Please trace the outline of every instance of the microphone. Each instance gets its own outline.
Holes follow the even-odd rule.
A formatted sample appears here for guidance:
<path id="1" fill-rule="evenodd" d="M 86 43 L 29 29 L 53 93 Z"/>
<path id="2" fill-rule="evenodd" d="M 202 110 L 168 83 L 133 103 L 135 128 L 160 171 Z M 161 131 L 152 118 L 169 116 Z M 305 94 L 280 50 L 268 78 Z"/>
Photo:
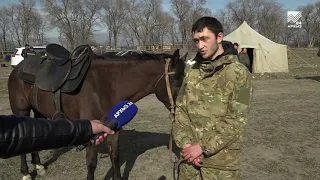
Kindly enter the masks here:
<path id="1" fill-rule="evenodd" d="M 124 100 L 112 107 L 112 108 L 108 113 L 106 119 L 108 120 L 103 124 L 106 126 L 115 131 L 115 130 L 119 130 L 121 127 L 125 125 L 132 120 L 135 116 L 138 110 L 138 108 L 134 103 L 127 100 Z M 82 150 L 89 145 L 91 145 L 95 144 L 96 139 L 104 134 L 105 133 L 100 133 L 93 136 L 88 143 L 86 143 L 77 147 L 77 150 L 80 151 Z"/>

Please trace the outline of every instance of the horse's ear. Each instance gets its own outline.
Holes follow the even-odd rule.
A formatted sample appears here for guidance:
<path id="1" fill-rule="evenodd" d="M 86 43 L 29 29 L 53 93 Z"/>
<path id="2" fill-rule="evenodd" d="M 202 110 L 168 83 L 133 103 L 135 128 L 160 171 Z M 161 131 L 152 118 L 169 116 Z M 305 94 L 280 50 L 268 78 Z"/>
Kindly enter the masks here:
<path id="1" fill-rule="evenodd" d="M 175 59 L 180 57 L 179 52 L 181 50 L 177 49 L 176 49 L 173 54 L 174 59 Z"/>
<path id="2" fill-rule="evenodd" d="M 179 53 L 179 49 L 176 49 L 173 54 L 172 61 L 172 62 L 173 67 L 178 61 L 180 57 Z"/>
<path id="3" fill-rule="evenodd" d="M 187 51 L 180 59 L 181 59 L 185 62 L 186 62 L 188 53 Z"/>

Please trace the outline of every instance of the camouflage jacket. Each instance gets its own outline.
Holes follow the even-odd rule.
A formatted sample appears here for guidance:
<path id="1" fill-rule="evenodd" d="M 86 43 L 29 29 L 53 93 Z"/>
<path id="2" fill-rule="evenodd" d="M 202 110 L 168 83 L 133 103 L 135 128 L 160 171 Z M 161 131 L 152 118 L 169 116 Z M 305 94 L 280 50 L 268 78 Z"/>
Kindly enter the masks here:
<path id="1" fill-rule="evenodd" d="M 248 113 L 252 96 L 251 75 L 247 68 L 239 62 L 236 55 L 223 55 L 214 61 L 208 60 L 196 62 L 188 71 L 181 88 L 176 103 L 176 115 L 173 124 L 173 138 L 177 145 L 182 148 L 184 144 L 200 143 L 203 150 L 208 150 L 208 156 L 202 156 L 203 166 L 221 169 L 233 169 L 235 170 L 239 168 L 239 155 L 240 145 L 243 133 L 243 129 L 248 117 Z"/>

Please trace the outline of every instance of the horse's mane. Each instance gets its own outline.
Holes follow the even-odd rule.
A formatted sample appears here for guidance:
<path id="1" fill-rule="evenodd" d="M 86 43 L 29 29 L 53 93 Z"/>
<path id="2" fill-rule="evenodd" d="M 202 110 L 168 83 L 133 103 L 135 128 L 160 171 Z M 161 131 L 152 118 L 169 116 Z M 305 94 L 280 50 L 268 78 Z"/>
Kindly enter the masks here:
<path id="1" fill-rule="evenodd" d="M 143 60 L 163 60 L 167 58 L 171 58 L 173 56 L 170 54 L 165 53 L 161 53 L 139 54 L 133 54 L 120 56 L 110 53 L 107 53 L 99 55 L 95 54 L 95 58 L 93 59 L 108 60 L 122 61 Z"/>

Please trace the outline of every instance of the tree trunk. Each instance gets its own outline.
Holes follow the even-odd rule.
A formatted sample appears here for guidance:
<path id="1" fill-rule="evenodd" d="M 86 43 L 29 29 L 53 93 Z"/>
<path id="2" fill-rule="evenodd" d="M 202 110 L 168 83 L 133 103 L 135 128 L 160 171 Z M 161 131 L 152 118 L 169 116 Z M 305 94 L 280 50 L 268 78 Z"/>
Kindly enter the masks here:
<path id="1" fill-rule="evenodd" d="M 112 34 L 110 28 L 109 29 L 108 35 L 109 33 L 108 37 L 109 41 L 108 43 L 110 49 L 112 46 Z"/>
<path id="2" fill-rule="evenodd" d="M 4 51 L 8 50 L 7 49 L 7 45 L 6 38 L 5 26 L 4 25 L 3 32 L 3 39 L 4 47 Z"/>
<path id="3" fill-rule="evenodd" d="M 114 37 L 114 47 L 116 50 L 117 46 L 117 31 L 114 29 L 113 33 Z"/>

